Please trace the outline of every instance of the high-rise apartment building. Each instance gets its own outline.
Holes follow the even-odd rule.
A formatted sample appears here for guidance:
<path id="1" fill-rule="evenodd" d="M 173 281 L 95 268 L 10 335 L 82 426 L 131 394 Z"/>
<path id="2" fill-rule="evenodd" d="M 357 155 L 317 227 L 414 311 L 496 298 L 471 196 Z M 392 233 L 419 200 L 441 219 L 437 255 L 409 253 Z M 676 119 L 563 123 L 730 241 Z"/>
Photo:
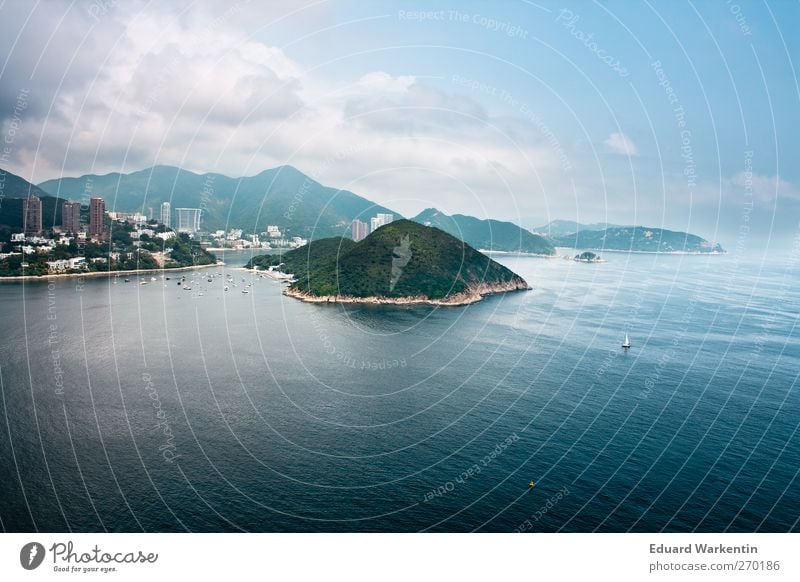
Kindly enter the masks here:
<path id="1" fill-rule="evenodd" d="M 352 240 L 356 242 L 363 240 L 369 233 L 369 227 L 367 223 L 362 221 L 358 219 L 352 220 L 351 229 Z"/>
<path id="2" fill-rule="evenodd" d="M 37 196 L 30 194 L 27 198 L 23 200 L 23 230 L 25 235 L 38 235 L 42 230 L 42 204 L 41 199 Z"/>
<path id="3" fill-rule="evenodd" d="M 89 220 L 89 232 L 90 236 L 101 237 L 105 235 L 105 202 L 103 198 L 97 197 L 93 197 L 90 199 Z"/>
<path id="4" fill-rule="evenodd" d="M 382 226 L 393 222 L 393 214 L 389 213 L 379 213 L 371 219 L 371 225 L 370 232 L 373 232 Z"/>
<path id="5" fill-rule="evenodd" d="M 171 204 L 168 202 L 163 202 L 161 208 L 160 223 L 168 227 L 171 227 Z"/>
<path id="6" fill-rule="evenodd" d="M 75 201 L 65 201 L 62 206 L 62 221 L 61 219 L 62 230 L 66 233 L 78 233 L 80 230 L 80 203 Z"/>
<path id="7" fill-rule="evenodd" d="M 178 232 L 193 233 L 200 231 L 200 225 L 202 209 L 194 208 L 176 208 L 176 229 Z"/>

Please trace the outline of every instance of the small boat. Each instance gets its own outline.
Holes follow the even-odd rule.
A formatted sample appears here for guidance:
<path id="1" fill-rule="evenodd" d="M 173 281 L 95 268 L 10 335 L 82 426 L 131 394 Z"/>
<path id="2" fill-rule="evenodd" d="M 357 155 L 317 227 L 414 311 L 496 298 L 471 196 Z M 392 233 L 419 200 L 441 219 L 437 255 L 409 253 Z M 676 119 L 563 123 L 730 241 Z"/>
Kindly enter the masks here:
<path id="1" fill-rule="evenodd" d="M 227 285 L 224 287 L 224 291 L 228 291 L 229 289 L 229 287 Z"/>
<path id="2" fill-rule="evenodd" d="M 534 486 L 535 488 L 535 484 L 533 480 L 530 480 L 529 484 L 528 485 L 531 490 Z"/>
<path id="3" fill-rule="evenodd" d="M 207 280 L 208 282 L 212 282 L 212 278 L 210 276 Z"/>
<path id="4" fill-rule="evenodd" d="M 130 279 L 129 278 L 125 278 L 124 281 L 126 283 L 130 282 Z"/>
<path id="5" fill-rule="evenodd" d="M 170 280 L 172 278 L 168 277 L 165 277 L 166 280 Z"/>
<path id="6" fill-rule="evenodd" d="M 247 294 L 245 293 L 249 293 L 250 292 L 246 289 L 244 289 L 243 288 L 242 293 Z"/>
<path id="7" fill-rule="evenodd" d="M 631 348 L 631 344 L 627 333 L 626 332 L 624 340 L 622 344 L 622 348 L 627 349 Z"/>
<path id="8" fill-rule="evenodd" d="M 157 281 L 156 277 L 152 276 L 154 277 L 151 277 L 151 281 Z"/>

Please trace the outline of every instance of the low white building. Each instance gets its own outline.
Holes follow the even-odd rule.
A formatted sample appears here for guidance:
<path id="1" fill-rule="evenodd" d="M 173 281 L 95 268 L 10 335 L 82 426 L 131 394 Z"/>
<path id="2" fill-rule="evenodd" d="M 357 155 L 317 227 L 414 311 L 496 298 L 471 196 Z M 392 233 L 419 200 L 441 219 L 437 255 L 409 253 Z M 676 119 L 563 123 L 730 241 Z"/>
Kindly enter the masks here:
<path id="1" fill-rule="evenodd" d="M 51 272 L 60 272 L 69 269 L 70 261 L 67 259 L 62 259 L 64 260 L 47 261 L 48 269 Z"/>

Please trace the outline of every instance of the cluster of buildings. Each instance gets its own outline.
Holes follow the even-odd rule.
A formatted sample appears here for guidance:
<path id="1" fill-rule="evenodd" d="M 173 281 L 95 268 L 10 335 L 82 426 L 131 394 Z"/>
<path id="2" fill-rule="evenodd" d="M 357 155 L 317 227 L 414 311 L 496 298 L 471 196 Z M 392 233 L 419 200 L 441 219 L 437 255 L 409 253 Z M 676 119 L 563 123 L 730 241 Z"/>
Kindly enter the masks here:
<path id="1" fill-rule="evenodd" d="M 394 215 L 390 213 L 379 213 L 372 217 L 369 224 L 358 219 L 353 220 L 351 224 L 351 232 L 352 240 L 357 242 L 362 240 L 379 228 L 394 221 Z"/>
<path id="2" fill-rule="evenodd" d="M 69 200 L 62 204 L 61 232 L 75 235 L 86 231 L 91 238 L 102 239 L 107 233 L 105 219 L 106 215 L 112 220 L 131 223 L 137 225 L 143 225 L 153 220 L 152 211 L 150 216 L 137 212 L 133 213 L 106 211 L 105 200 L 100 197 L 92 197 L 89 202 L 89 216 L 88 225 L 81 224 L 81 202 Z M 200 231 L 202 208 L 174 208 L 174 215 L 169 201 L 162 204 L 158 222 L 177 231 L 192 234 Z M 38 196 L 32 195 L 23 200 L 23 233 L 27 236 L 37 236 L 43 232 L 42 220 L 43 214 L 42 201 Z"/>
<path id="3" fill-rule="evenodd" d="M 60 246 L 69 246 L 74 240 L 79 246 L 88 242 L 101 242 L 107 240 L 110 230 L 107 218 L 119 222 L 126 222 L 135 226 L 130 234 L 134 246 L 139 246 L 139 239 L 144 235 L 154 238 L 166 239 L 176 235 L 173 231 L 161 232 L 148 227 L 148 217 L 140 213 L 107 212 L 104 199 L 100 197 L 91 197 L 87 209 L 79 202 L 71 200 L 63 201 L 61 208 L 61 224 L 53 228 L 52 237 L 43 227 L 43 216 L 44 212 L 42 199 L 35 195 L 30 195 L 22 200 L 22 232 L 11 234 L 12 252 L 0 253 L 0 260 L 15 255 L 30 257 L 49 255 Z M 47 261 L 49 272 L 58 272 L 86 268 L 89 263 L 107 263 L 109 259 L 119 261 L 124 253 L 128 259 L 133 253 L 111 252 L 108 257 L 94 257 L 88 260 L 82 256 Z M 82 219 L 82 213 L 88 209 L 88 222 Z M 196 224 L 199 228 L 199 209 L 197 209 Z M 167 214 L 169 213 L 169 203 L 165 203 Z M 23 257 L 23 262 L 31 260 Z M 162 219 L 165 211 L 162 207 Z"/>
<path id="4" fill-rule="evenodd" d="M 23 235 L 36 237 L 43 232 L 42 219 L 43 215 L 42 200 L 37 196 L 31 195 L 23 200 Z M 99 197 L 90 198 L 89 213 L 88 234 L 93 238 L 101 238 L 106 235 L 105 217 L 106 213 L 104 199 Z M 74 201 L 65 201 L 62 206 L 62 218 L 61 231 L 75 235 L 81 232 L 87 232 L 81 223 L 81 203 Z"/>
<path id="5" fill-rule="evenodd" d="M 276 225 L 268 225 L 265 231 L 258 234 L 244 234 L 242 229 L 232 229 L 228 231 L 218 230 L 211 234 L 212 242 L 207 248 L 225 249 L 237 249 L 258 248 L 266 250 L 277 248 L 296 248 L 307 244 L 307 239 L 295 236 L 289 237 Z"/>

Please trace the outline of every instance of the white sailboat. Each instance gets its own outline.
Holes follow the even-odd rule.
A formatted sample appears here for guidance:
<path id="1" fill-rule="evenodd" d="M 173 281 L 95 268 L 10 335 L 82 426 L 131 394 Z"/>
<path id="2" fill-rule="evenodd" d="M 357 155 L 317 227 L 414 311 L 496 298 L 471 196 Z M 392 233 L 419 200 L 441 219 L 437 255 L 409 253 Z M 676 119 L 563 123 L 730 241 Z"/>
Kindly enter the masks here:
<path id="1" fill-rule="evenodd" d="M 629 349 L 631 346 L 631 344 L 627 333 L 626 332 L 625 336 L 622 346 L 625 349 Z"/>

